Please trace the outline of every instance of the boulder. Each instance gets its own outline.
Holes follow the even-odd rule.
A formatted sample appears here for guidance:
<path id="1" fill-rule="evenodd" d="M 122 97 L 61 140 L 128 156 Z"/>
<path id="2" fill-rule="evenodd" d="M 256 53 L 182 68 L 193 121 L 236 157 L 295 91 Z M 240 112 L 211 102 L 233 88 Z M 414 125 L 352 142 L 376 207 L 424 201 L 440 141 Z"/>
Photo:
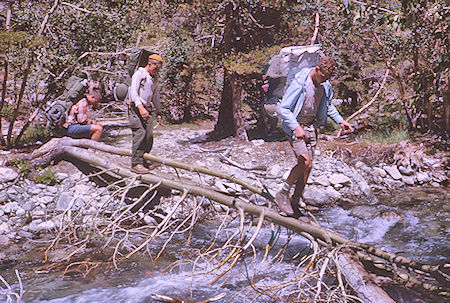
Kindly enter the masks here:
<path id="1" fill-rule="evenodd" d="M 6 167 L 0 167 L 0 184 L 3 183 L 10 182 L 16 179 L 19 175 L 14 169 Z"/>
<path id="2" fill-rule="evenodd" d="M 420 184 L 426 183 L 430 182 L 431 178 L 429 177 L 427 173 L 423 172 L 419 173 L 417 173 L 416 178 L 417 178 L 417 182 Z"/>
<path id="3" fill-rule="evenodd" d="M 397 168 L 397 166 L 393 165 L 391 166 L 384 166 L 383 169 L 395 180 L 400 180 L 402 178 L 401 174 Z"/>
<path id="4" fill-rule="evenodd" d="M 73 198 L 72 194 L 68 192 L 63 192 L 60 196 L 57 202 L 56 208 L 59 210 L 66 210 L 69 206 L 69 205 Z"/>
<path id="5" fill-rule="evenodd" d="M 329 180 L 331 184 L 336 185 L 336 184 L 340 184 L 344 185 L 349 184 L 351 183 L 351 179 L 345 175 L 343 174 L 333 174 L 327 179 Z"/>
<path id="6" fill-rule="evenodd" d="M 319 206 L 322 205 L 332 204 L 341 198 L 341 194 L 332 187 L 330 186 L 324 188 L 324 187 L 311 186 L 307 186 L 303 194 L 303 198 L 306 203 Z"/>
<path id="7" fill-rule="evenodd" d="M 398 171 L 399 169 L 400 173 L 406 176 L 410 176 L 414 175 L 414 170 L 410 167 L 412 166 L 409 166 L 405 167 L 400 165 L 399 167 L 398 165 Z"/>
<path id="8" fill-rule="evenodd" d="M 328 176 L 324 175 L 320 175 L 322 176 L 319 176 L 312 181 L 312 184 L 317 185 L 325 186 L 326 187 L 330 185 L 330 180 L 329 182 Z"/>
<path id="9" fill-rule="evenodd" d="M 377 167 L 374 167 L 371 172 L 373 176 L 385 177 L 387 174 L 385 170 L 381 168 Z"/>

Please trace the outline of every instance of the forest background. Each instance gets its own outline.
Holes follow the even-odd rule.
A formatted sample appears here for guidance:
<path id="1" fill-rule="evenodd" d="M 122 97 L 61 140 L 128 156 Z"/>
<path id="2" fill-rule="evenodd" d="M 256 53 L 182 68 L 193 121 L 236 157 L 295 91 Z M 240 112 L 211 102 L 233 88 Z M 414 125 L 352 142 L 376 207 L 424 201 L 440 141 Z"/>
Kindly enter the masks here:
<path id="1" fill-rule="evenodd" d="M 212 138 L 221 138 L 232 135 L 243 138 L 249 125 L 259 119 L 261 114 L 261 73 L 270 56 L 277 54 L 283 46 L 321 44 L 324 52 L 337 61 L 337 75 L 332 81 L 336 98 L 343 100 L 338 109 L 347 117 L 368 102 L 379 89 L 384 77 L 387 85 L 370 109 L 358 116 L 354 123 L 386 137 L 405 137 L 425 133 L 435 141 L 446 142 L 450 125 L 449 46 L 449 7 L 445 0 L 360 1 L 244 0 L 170 0 L 138 1 L 134 0 L 64 1 L 3 1 L 0 5 L 0 47 L 2 66 L 1 79 L 0 122 L 8 135 L 0 137 L 0 145 L 9 148 L 50 135 L 45 127 L 32 122 L 46 102 L 61 93 L 65 82 L 72 74 L 85 75 L 99 82 L 107 102 L 111 100 L 114 85 L 126 78 L 127 52 L 135 46 L 150 46 L 164 57 L 166 62 L 161 73 L 163 111 L 166 120 L 172 123 L 190 122 L 199 119 L 217 119 Z M 18 118 L 26 122 L 18 129 L 13 126 Z"/>

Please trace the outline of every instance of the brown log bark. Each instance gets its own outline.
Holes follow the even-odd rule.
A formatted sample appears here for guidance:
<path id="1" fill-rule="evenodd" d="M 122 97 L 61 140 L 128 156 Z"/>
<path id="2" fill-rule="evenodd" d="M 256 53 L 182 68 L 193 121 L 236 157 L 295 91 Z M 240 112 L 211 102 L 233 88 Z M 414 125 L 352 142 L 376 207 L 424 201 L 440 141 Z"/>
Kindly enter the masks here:
<path id="1" fill-rule="evenodd" d="M 366 303 L 395 303 L 395 301 L 380 287 L 375 283 L 369 273 L 365 269 L 363 265 L 355 254 L 349 250 L 346 250 L 338 255 L 338 261 L 341 271 L 349 284 L 354 291 L 361 300 Z"/>

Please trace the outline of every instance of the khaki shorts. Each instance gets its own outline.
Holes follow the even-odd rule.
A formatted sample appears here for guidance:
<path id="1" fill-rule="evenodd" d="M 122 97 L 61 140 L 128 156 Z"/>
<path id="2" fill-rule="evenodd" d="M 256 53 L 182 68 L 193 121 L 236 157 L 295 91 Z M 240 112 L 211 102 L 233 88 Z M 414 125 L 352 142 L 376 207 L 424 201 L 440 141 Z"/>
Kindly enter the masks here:
<path id="1" fill-rule="evenodd" d="M 289 141 L 292 147 L 296 157 L 299 157 L 300 155 L 309 154 L 309 155 L 311 159 L 312 160 L 314 156 L 314 151 L 317 144 L 317 133 L 314 127 L 312 126 L 303 126 L 304 129 L 308 138 L 307 140 L 303 139 L 295 138 L 290 138 Z"/>

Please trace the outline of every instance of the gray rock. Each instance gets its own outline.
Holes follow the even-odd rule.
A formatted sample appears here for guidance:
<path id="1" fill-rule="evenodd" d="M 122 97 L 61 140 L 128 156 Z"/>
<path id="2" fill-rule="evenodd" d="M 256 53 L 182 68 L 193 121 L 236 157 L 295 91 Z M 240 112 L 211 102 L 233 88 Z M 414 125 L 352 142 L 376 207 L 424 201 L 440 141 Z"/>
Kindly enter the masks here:
<path id="1" fill-rule="evenodd" d="M 1 207 L 0 208 L 5 214 L 10 214 L 12 210 L 11 211 L 11 207 L 7 204 L 8 205 L 5 205 Z"/>
<path id="2" fill-rule="evenodd" d="M 430 182 L 431 178 L 429 177 L 427 173 L 423 172 L 419 172 L 421 173 L 417 173 L 416 178 L 417 178 L 417 182 L 420 184 L 426 183 Z"/>
<path id="3" fill-rule="evenodd" d="M 5 213 L 1 207 L 0 210 L 0 220 L 5 214 Z"/>
<path id="4" fill-rule="evenodd" d="M 252 194 L 249 199 L 250 202 L 256 205 L 265 206 L 267 206 L 269 201 L 265 198 L 260 196 L 261 195 L 253 194 Z"/>
<path id="5" fill-rule="evenodd" d="M 77 197 L 74 202 L 75 209 L 76 208 L 84 208 L 86 204 L 84 200 L 85 199 L 83 199 L 79 197 Z M 103 200 L 103 197 L 102 198 Z"/>
<path id="6" fill-rule="evenodd" d="M 42 189 L 38 186 L 31 186 L 28 190 L 29 193 L 33 195 L 37 195 L 42 192 Z"/>
<path id="7" fill-rule="evenodd" d="M 9 206 L 11 211 L 9 212 L 15 212 L 18 208 L 19 210 L 20 206 L 17 202 L 13 201 L 14 202 L 9 202 L 4 206 Z"/>
<path id="8" fill-rule="evenodd" d="M 20 206 L 26 211 L 31 211 L 36 207 L 35 203 L 31 202 L 33 201 L 28 200 Z"/>
<path id="9" fill-rule="evenodd" d="M 303 198 L 305 202 L 310 204 L 317 205 L 322 205 L 333 204 L 337 200 L 341 198 L 341 194 L 332 187 L 330 186 L 325 188 L 321 187 L 313 186 L 307 186 L 303 194 Z"/>
<path id="10" fill-rule="evenodd" d="M 353 170 L 351 176 L 353 180 L 355 180 L 359 187 L 362 193 L 366 196 L 370 196 L 373 194 L 371 189 L 369 185 L 365 179 L 355 170 Z"/>
<path id="11" fill-rule="evenodd" d="M 385 170 L 381 168 L 377 167 L 374 167 L 371 172 L 373 176 L 385 177 L 387 174 Z"/>
<path id="12" fill-rule="evenodd" d="M 8 198 L 8 194 L 5 192 L 0 192 L 0 204 L 3 204 L 7 202 Z"/>
<path id="13" fill-rule="evenodd" d="M 37 233 L 41 231 L 49 231 L 55 228 L 56 226 L 55 222 L 51 220 L 46 221 L 42 222 L 42 220 L 33 220 L 29 225 L 29 230 L 34 233 Z"/>
<path id="14" fill-rule="evenodd" d="M 329 186 L 330 184 L 330 180 L 329 182 L 328 176 L 324 175 L 320 175 L 322 176 L 319 176 L 313 180 L 312 184 L 317 185 L 325 186 Z"/>
<path id="15" fill-rule="evenodd" d="M 4 222 L 0 224 L 0 235 L 9 233 L 10 229 L 10 227 L 8 223 Z"/>
<path id="16" fill-rule="evenodd" d="M 275 164 L 271 166 L 269 170 L 269 174 L 273 176 L 277 176 L 281 175 L 281 172 L 282 170 L 280 166 L 281 165 Z"/>
<path id="17" fill-rule="evenodd" d="M 10 244 L 10 239 L 6 236 L 4 235 L 0 235 L 0 246 L 6 246 Z"/>
<path id="18" fill-rule="evenodd" d="M 350 215 L 364 220 L 379 217 L 381 212 L 376 207 L 364 205 L 360 205 L 355 207 L 350 210 Z"/>
<path id="19" fill-rule="evenodd" d="M 405 184 L 401 181 L 388 179 L 384 179 L 385 183 L 392 187 L 403 187 Z"/>
<path id="20" fill-rule="evenodd" d="M 59 210 L 66 210 L 69 206 L 73 198 L 72 194 L 68 192 L 63 192 L 60 196 L 57 202 L 56 207 Z"/>
<path id="21" fill-rule="evenodd" d="M 393 165 L 394 166 L 384 166 L 383 169 L 395 180 L 401 180 L 402 177 L 398 169 L 397 170 L 397 166 Z"/>
<path id="22" fill-rule="evenodd" d="M 346 185 L 344 184 L 349 184 L 351 183 L 351 179 L 343 174 L 333 174 L 328 178 L 330 182 L 330 183 L 334 185 L 339 184 Z"/>
<path id="23" fill-rule="evenodd" d="M 335 184 L 333 184 L 333 188 L 338 191 L 344 187 L 344 185 L 339 183 Z"/>
<path id="24" fill-rule="evenodd" d="M 33 238 L 33 234 L 30 232 L 28 232 L 23 230 L 19 232 L 18 235 L 22 238 L 32 239 Z"/>
<path id="25" fill-rule="evenodd" d="M 408 176 L 410 176 L 414 175 L 414 170 L 410 167 L 412 166 L 409 166 L 405 167 L 400 165 L 399 167 L 398 165 L 398 170 L 399 170 L 401 174 Z"/>
<path id="26" fill-rule="evenodd" d="M 23 216 L 27 213 L 26 212 L 23 208 L 18 208 L 15 213 L 17 217 L 18 216 Z"/>
<path id="27" fill-rule="evenodd" d="M 58 179 L 59 180 L 61 181 L 67 179 L 69 176 L 67 174 L 63 173 L 57 173 L 56 175 Z"/>
<path id="28" fill-rule="evenodd" d="M 415 183 L 415 177 L 413 176 L 402 176 L 402 182 L 403 182 L 408 185 L 414 185 Z"/>
<path id="29" fill-rule="evenodd" d="M 357 161 L 355 164 L 355 168 L 360 169 L 365 169 L 363 168 L 367 167 L 365 163 L 360 161 Z"/>
<path id="30" fill-rule="evenodd" d="M 0 167 L 0 183 L 3 183 L 10 182 L 16 179 L 19 175 L 14 169 L 6 167 Z"/>
<path id="31" fill-rule="evenodd" d="M 259 146 L 264 145 L 265 141 L 262 139 L 258 139 L 254 140 L 251 140 L 252 144 L 255 146 Z"/>
<path id="32" fill-rule="evenodd" d="M 152 217 L 148 215 L 145 215 L 143 219 L 146 224 L 149 225 L 156 225 L 154 226 L 158 225 L 157 221 Z"/>

